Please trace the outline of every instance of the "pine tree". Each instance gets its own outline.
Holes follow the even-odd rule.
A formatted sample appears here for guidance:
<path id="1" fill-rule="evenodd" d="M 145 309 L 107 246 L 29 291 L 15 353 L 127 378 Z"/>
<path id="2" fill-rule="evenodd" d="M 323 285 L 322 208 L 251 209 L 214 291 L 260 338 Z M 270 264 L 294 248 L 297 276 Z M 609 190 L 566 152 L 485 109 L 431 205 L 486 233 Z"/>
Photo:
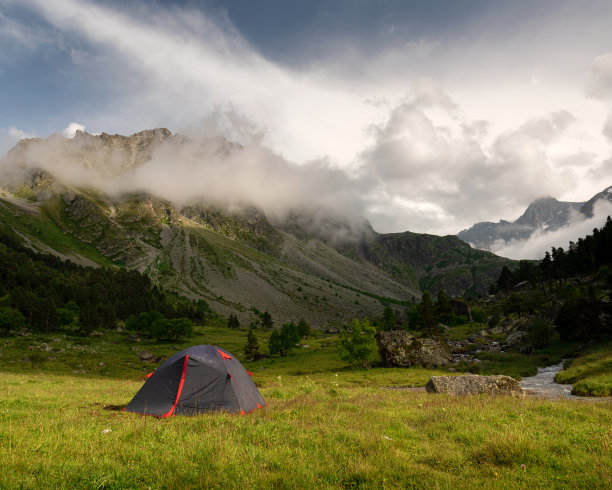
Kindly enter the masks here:
<path id="1" fill-rule="evenodd" d="M 268 344 L 270 356 L 278 353 L 282 356 L 286 355 L 283 346 L 283 344 L 279 330 L 275 330 L 271 333 Z"/>
<path id="2" fill-rule="evenodd" d="M 232 314 L 230 314 L 227 324 L 229 328 L 238 328 L 240 327 L 240 323 L 238 318 L 236 315 Z"/>
<path id="3" fill-rule="evenodd" d="M 252 361 L 256 359 L 259 354 L 259 348 L 258 341 L 251 327 L 248 332 L 247 339 L 244 349 L 245 355 L 247 359 Z"/>
<path id="4" fill-rule="evenodd" d="M 271 315 L 268 311 L 266 311 L 261 315 L 261 319 L 262 327 L 265 328 L 271 329 L 273 326 L 273 321 Z"/>
<path id="5" fill-rule="evenodd" d="M 426 335 L 431 336 L 435 333 L 435 328 L 436 326 L 433 308 L 433 303 L 430 295 L 428 292 L 424 292 L 422 297 L 421 302 L 419 306 L 419 320 L 420 326 L 423 331 Z"/>

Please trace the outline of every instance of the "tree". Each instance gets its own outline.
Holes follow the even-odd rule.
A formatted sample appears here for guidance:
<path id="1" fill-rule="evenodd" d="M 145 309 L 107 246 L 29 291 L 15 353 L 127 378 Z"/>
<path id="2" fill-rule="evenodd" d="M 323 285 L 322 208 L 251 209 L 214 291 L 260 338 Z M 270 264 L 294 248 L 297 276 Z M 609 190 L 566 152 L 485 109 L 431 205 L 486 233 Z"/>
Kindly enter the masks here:
<path id="1" fill-rule="evenodd" d="M 168 323 L 166 337 L 169 341 L 178 341 L 182 340 L 187 337 L 190 337 L 193 333 L 193 323 L 189 318 L 183 317 L 169 320 L 168 319 Z"/>
<path id="2" fill-rule="evenodd" d="M 437 294 L 437 302 L 435 306 L 435 315 L 438 321 L 445 322 L 449 321 L 451 318 L 452 308 L 449 300 L 444 289 L 440 289 Z"/>
<path id="3" fill-rule="evenodd" d="M 0 307 L 0 330 L 4 336 L 8 336 L 11 330 L 17 330 L 22 329 L 25 325 L 26 320 L 20 311 L 9 307 Z"/>
<path id="4" fill-rule="evenodd" d="M 70 309 L 66 308 L 58 308 L 56 314 L 57 312 L 57 320 L 59 328 L 66 327 L 73 327 L 76 325 L 78 318 L 78 314 L 74 311 Z"/>
<path id="5" fill-rule="evenodd" d="M 542 348 L 548 346 L 552 338 L 552 330 L 551 326 L 548 322 L 541 318 L 535 318 L 531 323 L 529 327 L 529 331 L 528 336 L 529 342 L 536 348 Z"/>
<path id="6" fill-rule="evenodd" d="M 292 349 L 296 346 L 300 339 L 297 327 L 294 322 L 284 323 L 280 330 L 276 330 L 271 334 L 269 342 L 270 355 L 278 353 L 282 356 L 284 356 Z"/>
<path id="7" fill-rule="evenodd" d="M 339 339 L 339 348 L 342 359 L 351 363 L 367 369 L 369 368 L 377 350 L 377 346 L 375 338 L 376 329 L 370 325 L 366 318 L 362 323 L 355 319 L 350 326 L 344 326 Z"/>
<path id="8" fill-rule="evenodd" d="M 269 329 L 273 328 L 273 321 L 271 315 L 268 311 L 265 311 L 261 316 L 261 323 L 263 328 L 267 328 Z"/>
<path id="9" fill-rule="evenodd" d="M 565 302 L 559 310 L 554 322 L 560 334 L 561 340 L 570 342 L 583 341 L 590 339 L 602 338 L 610 335 L 610 330 L 604 319 L 603 303 L 596 298 L 593 290 L 578 288 L 573 286 L 567 287 L 567 285 L 564 289 Z"/>
<path id="10" fill-rule="evenodd" d="M 298 335 L 301 339 L 305 339 L 309 336 L 310 332 L 310 325 L 307 321 L 302 318 L 299 319 L 297 326 Z"/>
<path id="11" fill-rule="evenodd" d="M 131 316 L 127 319 L 126 324 L 127 329 L 136 333 L 136 335 L 144 334 L 152 336 L 156 335 L 154 331 L 164 328 L 164 325 L 157 325 L 156 329 L 153 326 L 156 321 L 165 319 L 163 315 L 158 311 L 147 311 L 139 314 L 137 317 Z"/>
<path id="12" fill-rule="evenodd" d="M 275 330 L 271 333 L 268 344 L 270 356 L 278 353 L 282 356 L 286 355 L 283 346 L 283 344 L 279 330 Z"/>
<path id="13" fill-rule="evenodd" d="M 395 328 L 397 321 L 396 316 L 390 306 L 386 306 L 383 314 L 382 325 L 382 329 L 386 331 L 392 330 Z"/>
<path id="14" fill-rule="evenodd" d="M 418 309 L 419 315 L 419 323 L 422 330 L 426 335 L 431 336 L 435 333 L 436 326 L 433 308 L 433 303 L 430 295 L 428 292 L 424 292 L 422 297 L 421 302 Z"/>
<path id="15" fill-rule="evenodd" d="M 497 284 L 499 288 L 506 292 L 508 292 L 513 285 L 512 283 L 513 281 L 512 273 L 506 265 L 504 265 L 501 270 L 500 275 L 497 281 Z"/>
<path id="16" fill-rule="evenodd" d="M 238 328 L 240 327 L 240 323 L 238 317 L 235 315 L 230 313 L 227 324 L 229 328 Z"/>
<path id="17" fill-rule="evenodd" d="M 247 339 L 244 349 L 245 355 L 247 359 L 252 361 L 256 359 L 259 354 L 259 347 L 257 339 L 251 327 L 248 332 Z"/>

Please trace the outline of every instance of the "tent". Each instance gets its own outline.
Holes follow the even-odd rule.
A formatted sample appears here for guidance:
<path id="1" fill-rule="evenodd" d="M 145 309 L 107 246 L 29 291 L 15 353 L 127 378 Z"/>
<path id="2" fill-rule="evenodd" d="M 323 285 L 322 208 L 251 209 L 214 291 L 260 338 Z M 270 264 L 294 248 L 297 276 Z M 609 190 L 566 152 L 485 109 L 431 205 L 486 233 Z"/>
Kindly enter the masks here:
<path id="1" fill-rule="evenodd" d="M 142 387 L 126 407 L 125 411 L 162 417 L 169 417 L 173 415 L 195 415 L 213 410 L 222 410 L 244 414 L 266 405 L 250 376 L 241 363 L 225 350 L 213 345 L 193 346 L 176 353 L 160 365 L 148 378 Z"/>

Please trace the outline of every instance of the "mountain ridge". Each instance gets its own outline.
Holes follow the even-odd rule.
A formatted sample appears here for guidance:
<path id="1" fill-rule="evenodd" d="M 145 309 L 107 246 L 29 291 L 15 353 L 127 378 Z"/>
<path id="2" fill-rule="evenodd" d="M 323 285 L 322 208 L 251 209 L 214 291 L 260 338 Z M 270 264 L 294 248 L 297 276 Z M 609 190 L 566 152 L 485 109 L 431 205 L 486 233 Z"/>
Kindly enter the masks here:
<path id="1" fill-rule="evenodd" d="M 0 198 L 0 214 L 5 224 L 15 231 L 28 246 L 78 261 L 131 268 L 144 272 L 156 283 L 193 299 L 204 298 L 221 314 L 238 313 L 242 322 L 252 321 L 254 311 L 268 310 L 279 322 L 303 317 L 317 327 L 358 317 L 378 317 L 389 302 L 396 305 L 418 301 L 423 290 L 446 289 L 450 295 L 483 294 L 509 261 L 471 248 L 455 238 L 409 233 L 387 235 L 376 233 L 367 221 L 351 220 L 331 210 L 310 205 L 270 220 L 262 210 L 248 203 L 227 208 L 206 200 L 205 191 L 199 201 L 173 202 L 137 188 L 114 191 L 103 178 L 130 174 L 165 144 L 182 145 L 187 140 L 164 129 L 144 131 L 131 136 L 79 133 L 71 140 L 58 136 L 18 143 L 0 163 L 3 192 Z M 68 170 L 99 179 L 99 183 L 66 179 Z M 218 150 L 238 147 L 224 140 L 216 142 Z"/>
<path id="2" fill-rule="evenodd" d="M 570 224 L 572 218 L 581 215 L 586 219 L 592 217 L 594 204 L 601 199 L 612 201 L 612 187 L 608 187 L 587 201 L 583 202 L 565 202 L 549 196 L 536 199 L 530 203 L 521 216 L 513 221 L 501 220 L 497 222 L 478 222 L 471 227 L 461 231 L 456 235 L 459 239 L 481 250 L 491 250 L 496 242 L 502 241 L 507 242 L 511 240 L 528 240 L 535 231 L 554 231 Z"/>

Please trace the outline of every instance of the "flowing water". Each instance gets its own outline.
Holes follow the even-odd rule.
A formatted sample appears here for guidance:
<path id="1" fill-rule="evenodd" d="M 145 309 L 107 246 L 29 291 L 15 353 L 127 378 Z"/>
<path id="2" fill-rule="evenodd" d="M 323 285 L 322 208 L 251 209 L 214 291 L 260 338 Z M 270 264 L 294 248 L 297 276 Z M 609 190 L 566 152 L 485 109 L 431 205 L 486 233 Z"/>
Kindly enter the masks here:
<path id="1" fill-rule="evenodd" d="M 554 398 L 582 398 L 571 394 L 572 384 L 559 384 L 554 381 L 556 373 L 563 369 L 563 362 L 556 365 L 540 368 L 538 368 L 538 372 L 535 376 L 524 378 L 520 383 L 521 387 L 530 394 Z"/>

